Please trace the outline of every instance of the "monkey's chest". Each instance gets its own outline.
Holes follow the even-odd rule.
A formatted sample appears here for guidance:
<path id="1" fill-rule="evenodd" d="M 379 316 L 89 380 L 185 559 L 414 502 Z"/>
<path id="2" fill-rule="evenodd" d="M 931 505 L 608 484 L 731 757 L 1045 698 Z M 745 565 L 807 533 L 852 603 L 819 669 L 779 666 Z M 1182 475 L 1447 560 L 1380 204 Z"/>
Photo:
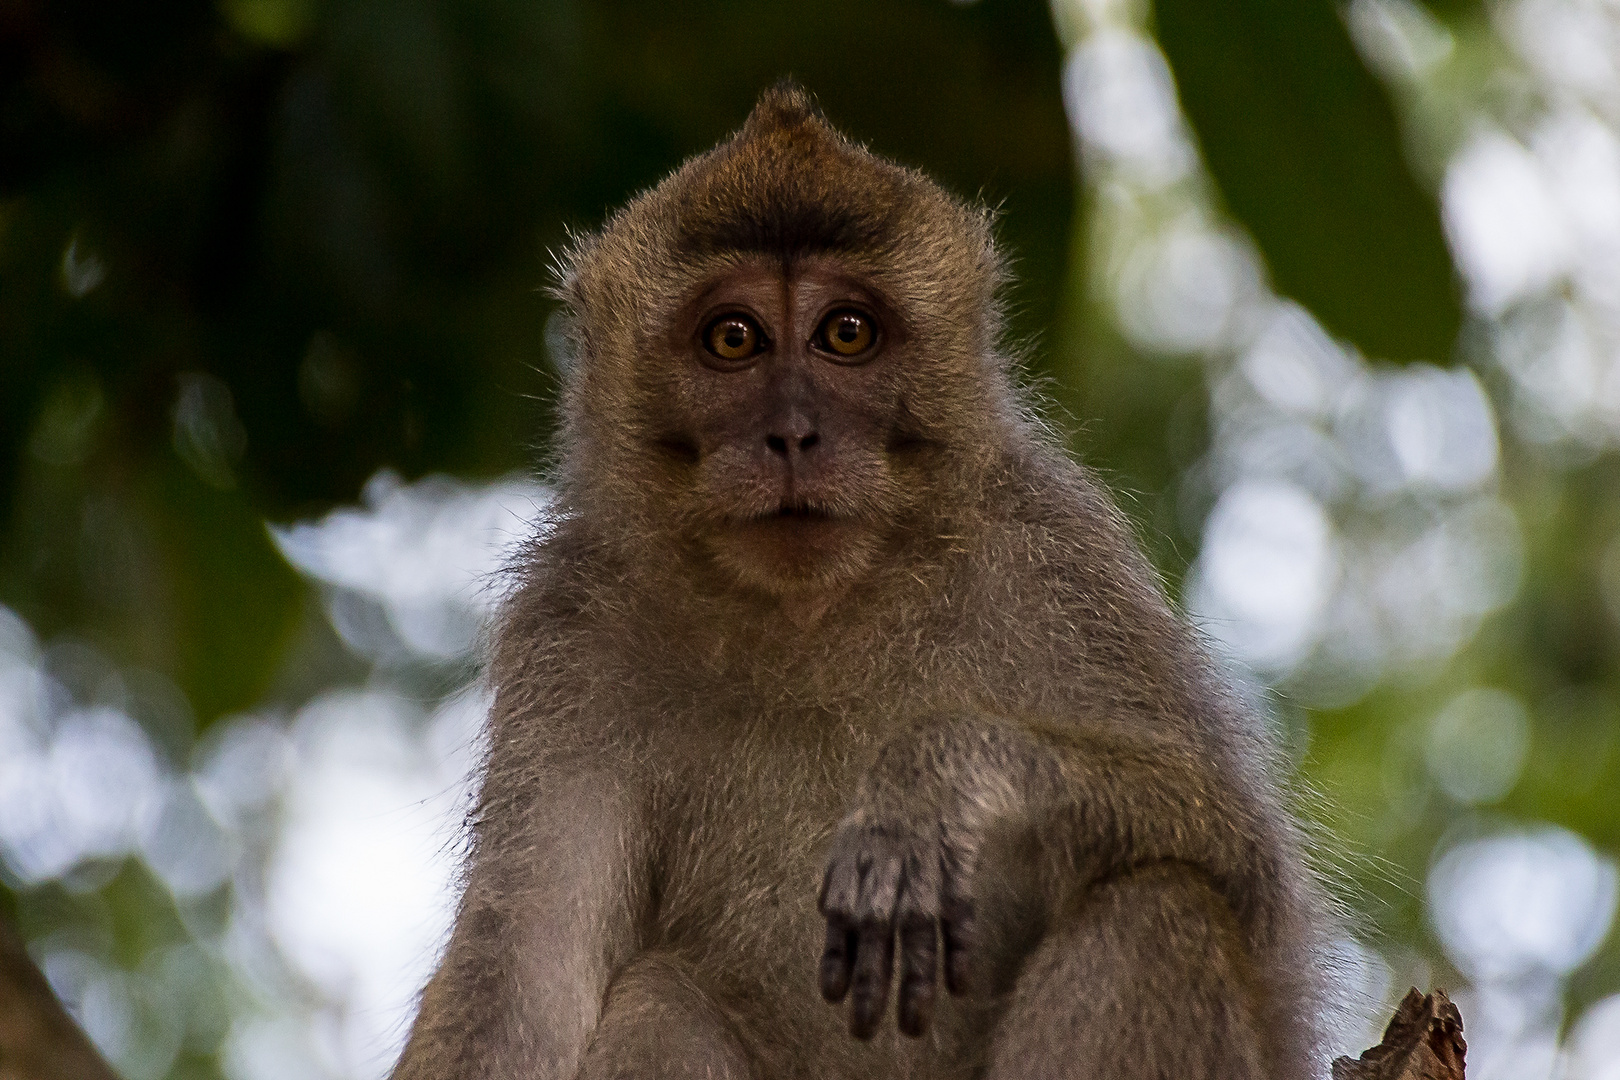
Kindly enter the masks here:
<path id="1" fill-rule="evenodd" d="M 708 971 L 794 969 L 805 976 L 804 987 L 812 987 L 820 931 L 816 903 L 830 835 L 854 791 L 853 769 L 838 767 L 836 760 L 815 762 L 777 746 L 773 755 L 745 745 L 703 759 L 657 803 L 659 841 L 652 871 L 658 945 L 688 954 Z"/>
<path id="2" fill-rule="evenodd" d="M 696 981 L 723 1009 L 767 1076 L 782 1080 L 872 1077 L 954 1078 L 963 1075 L 965 1058 L 955 1044 L 962 1028 L 954 1002 L 942 1002 L 934 1033 L 926 1040 L 905 1039 L 889 1024 L 870 1042 L 855 1041 L 847 1032 L 847 1008 L 826 1004 L 818 991 L 818 966 L 826 932 L 817 904 L 831 836 L 853 797 L 860 755 L 837 753 L 799 757 L 778 747 L 775 762 L 739 746 L 729 760 L 712 760 L 711 771 L 680 779 L 687 796 L 662 798 L 659 848 L 652 871 L 655 912 L 648 948 L 678 955 Z"/>

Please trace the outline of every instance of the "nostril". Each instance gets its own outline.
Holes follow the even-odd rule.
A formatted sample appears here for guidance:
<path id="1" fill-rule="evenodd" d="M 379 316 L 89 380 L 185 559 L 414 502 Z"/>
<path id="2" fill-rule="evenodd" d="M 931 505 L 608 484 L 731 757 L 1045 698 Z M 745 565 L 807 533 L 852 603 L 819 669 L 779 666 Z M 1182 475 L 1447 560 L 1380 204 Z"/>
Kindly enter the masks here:
<path id="1" fill-rule="evenodd" d="M 785 458 L 807 452 L 818 445 L 820 441 L 820 433 L 812 433 L 797 437 L 772 434 L 765 436 L 766 447 L 774 454 Z"/>

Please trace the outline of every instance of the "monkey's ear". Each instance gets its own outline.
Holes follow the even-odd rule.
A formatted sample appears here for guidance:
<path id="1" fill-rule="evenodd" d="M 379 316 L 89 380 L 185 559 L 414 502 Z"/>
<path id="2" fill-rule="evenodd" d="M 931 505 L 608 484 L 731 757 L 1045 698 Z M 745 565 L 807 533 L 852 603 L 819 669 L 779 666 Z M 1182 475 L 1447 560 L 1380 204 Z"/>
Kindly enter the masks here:
<path id="1" fill-rule="evenodd" d="M 573 311 L 578 311 L 584 304 L 583 290 L 580 280 L 580 268 L 588 259 L 598 239 L 594 233 L 578 231 L 565 225 L 566 243 L 549 251 L 548 269 L 550 281 L 543 288 L 544 293 Z"/>
<path id="2" fill-rule="evenodd" d="M 781 79 L 762 94 L 744 125 L 743 132 L 745 137 L 756 136 L 775 130 L 799 128 L 808 125 L 831 127 L 813 97 L 803 86 L 789 76 Z"/>

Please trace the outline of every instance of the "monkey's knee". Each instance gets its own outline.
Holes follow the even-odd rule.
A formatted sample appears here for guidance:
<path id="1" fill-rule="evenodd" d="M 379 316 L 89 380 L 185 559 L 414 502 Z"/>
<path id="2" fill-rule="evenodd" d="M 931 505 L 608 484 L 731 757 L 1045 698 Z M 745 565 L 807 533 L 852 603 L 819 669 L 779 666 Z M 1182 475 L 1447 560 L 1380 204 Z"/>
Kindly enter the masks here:
<path id="1" fill-rule="evenodd" d="M 744 1049 L 720 1009 L 673 958 L 648 955 L 633 961 L 612 980 L 600 1021 L 580 1065 L 578 1080 L 645 1080 L 657 1077 L 672 1080 L 748 1080 L 754 1074 Z"/>
<path id="2" fill-rule="evenodd" d="M 990 1078 L 1094 1077 L 1098 1080 L 1228 1080 L 1302 1080 L 1267 1051 L 1258 1021 L 1261 996 L 1232 912 L 1197 869 L 1166 863 L 1094 887 L 1077 909 L 1055 925 L 1023 967 L 992 1045 Z"/>

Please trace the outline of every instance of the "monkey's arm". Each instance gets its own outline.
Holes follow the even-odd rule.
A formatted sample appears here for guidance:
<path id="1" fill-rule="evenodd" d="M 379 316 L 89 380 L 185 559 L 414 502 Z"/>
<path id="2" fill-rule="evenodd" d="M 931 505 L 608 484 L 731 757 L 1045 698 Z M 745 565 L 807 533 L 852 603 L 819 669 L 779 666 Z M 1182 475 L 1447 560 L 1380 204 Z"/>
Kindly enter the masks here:
<path id="1" fill-rule="evenodd" d="M 552 770 L 529 785 L 529 795 L 506 791 L 494 807 L 486 795 L 480 822 L 503 823 L 500 830 L 481 825 L 456 927 L 440 967 L 423 992 L 420 1011 L 393 1080 L 493 1080 L 517 1077 L 547 1079 L 572 1077 L 597 1021 L 611 972 L 628 957 L 634 943 L 633 901 L 640 889 L 634 838 L 643 834 L 619 777 L 598 772 Z"/>
<path id="2" fill-rule="evenodd" d="M 851 1030 L 861 1038 L 876 1031 L 887 998 L 896 937 L 899 943 L 899 1025 L 913 1036 L 925 1030 L 933 1007 L 937 942 L 943 944 L 945 985 L 955 993 L 966 989 L 975 933 L 974 876 L 988 854 L 998 855 L 998 875 L 1014 877 L 1042 895 L 1032 898 L 1048 911 L 1090 883 L 1152 863 L 1172 861 L 1196 866 L 1208 875 L 1252 936 L 1265 938 L 1278 867 L 1265 807 L 1244 804 L 1242 778 L 1222 774 L 1220 764 L 1185 742 L 1087 732 L 973 716 L 939 718 L 903 731 L 881 749 L 858 789 L 853 808 L 835 834 L 820 903 L 829 928 L 821 968 L 822 993 L 833 1002 L 852 995 Z"/>

